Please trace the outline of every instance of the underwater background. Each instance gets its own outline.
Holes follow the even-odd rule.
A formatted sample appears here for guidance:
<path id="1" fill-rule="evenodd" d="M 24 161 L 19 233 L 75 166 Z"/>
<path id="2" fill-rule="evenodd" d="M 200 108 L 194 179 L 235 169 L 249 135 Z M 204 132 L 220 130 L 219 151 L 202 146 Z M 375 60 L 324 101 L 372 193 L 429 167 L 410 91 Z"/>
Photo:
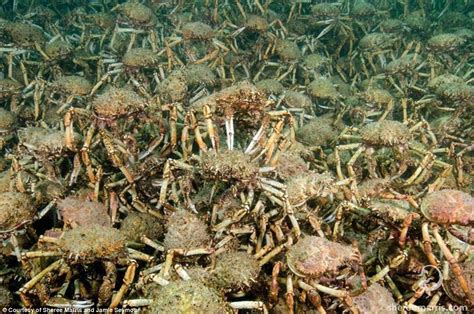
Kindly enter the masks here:
<path id="1" fill-rule="evenodd" d="M 145 313 L 471 313 L 474 309 L 474 145 L 473 141 L 474 77 L 474 2 L 470 0 L 201 0 L 6 0 L 0 1 L 0 307 L 2 311 L 71 312 L 123 311 Z"/>

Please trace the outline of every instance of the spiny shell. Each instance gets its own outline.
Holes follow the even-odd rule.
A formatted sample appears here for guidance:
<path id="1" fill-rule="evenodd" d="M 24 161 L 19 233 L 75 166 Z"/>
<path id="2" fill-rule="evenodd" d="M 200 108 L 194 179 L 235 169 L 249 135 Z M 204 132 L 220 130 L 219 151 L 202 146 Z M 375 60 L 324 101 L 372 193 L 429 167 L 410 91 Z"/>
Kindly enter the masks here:
<path id="1" fill-rule="evenodd" d="M 201 22 L 192 22 L 184 25 L 183 25 L 182 29 L 183 37 L 188 40 L 209 40 L 213 38 L 215 34 L 214 31 L 211 26 Z"/>
<path id="2" fill-rule="evenodd" d="M 160 287 L 154 292 L 153 301 L 147 310 L 147 313 L 155 314 L 196 313 L 226 313 L 230 312 L 230 308 L 221 295 L 215 290 L 206 286 L 197 280 L 178 280 L 170 283 L 164 287 Z"/>
<path id="3" fill-rule="evenodd" d="M 284 96 L 283 101 L 286 106 L 290 108 L 302 108 L 306 109 L 310 108 L 313 104 L 311 100 L 307 95 L 302 92 L 288 90 L 284 92 Z"/>
<path id="4" fill-rule="evenodd" d="M 330 115 L 326 115 L 322 116 L 316 116 L 306 124 L 297 130 L 296 136 L 297 140 L 304 144 L 312 146 L 326 146 L 339 135 L 340 130 L 342 129 L 342 125 L 333 125 L 335 119 Z"/>
<path id="5" fill-rule="evenodd" d="M 207 225 L 194 214 L 185 210 L 179 210 L 170 215 L 167 225 L 167 231 L 163 242 L 164 246 L 167 250 L 172 249 L 184 249 L 186 250 L 209 247 L 211 240 L 207 230 Z"/>
<path id="6" fill-rule="evenodd" d="M 87 264 L 103 260 L 114 262 L 127 257 L 127 253 L 125 245 L 125 239 L 118 229 L 110 227 L 97 225 L 82 226 L 65 231 L 59 241 L 59 249 L 68 260 L 72 263 L 83 263 Z"/>
<path id="7" fill-rule="evenodd" d="M 250 156 L 238 150 L 225 150 L 225 151 L 217 153 L 210 152 L 205 154 L 201 157 L 200 164 L 203 176 L 207 179 L 228 182 L 232 182 L 251 183 L 255 181 L 259 173 L 259 166 L 254 162 L 252 160 Z"/>
<path id="8" fill-rule="evenodd" d="M 63 76 L 54 81 L 52 85 L 54 89 L 69 94 L 77 96 L 86 96 L 91 92 L 92 88 L 92 84 L 85 78 L 81 76 L 71 75 L 69 76 Z"/>
<path id="9" fill-rule="evenodd" d="M 134 212 L 130 212 L 121 224 L 120 230 L 124 235 L 128 241 L 132 241 L 139 242 L 141 237 L 144 236 L 156 241 L 163 236 L 163 229 L 162 225 L 158 220 L 158 219 L 146 213 Z"/>
<path id="10" fill-rule="evenodd" d="M 402 123 L 397 121 L 388 120 L 384 120 L 379 122 L 373 122 L 366 125 L 360 129 L 360 133 L 362 137 L 363 141 L 371 145 L 375 145 L 394 146 L 407 144 L 410 138 L 410 133 L 408 127 Z"/>
<path id="11" fill-rule="evenodd" d="M 97 96 L 92 103 L 92 108 L 98 117 L 106 119 L 110 119 L 133 114 L 143 109 L 146 105 L 146 100 L 133 91 L 125 88 L 110 87 L 103 93 Z"/>
<path id="12" fill-rule="evenodd" d="M 242 251 L 236 252 L 227 252 L 220 255 L 217 258 L 216 266 L 212 273 L 214 277 L 212 281 L 218 288 L 231 291 L 237 291 L 251 286 L 255 282 L 260 270 L 259 262 L 252 256 Z"/>

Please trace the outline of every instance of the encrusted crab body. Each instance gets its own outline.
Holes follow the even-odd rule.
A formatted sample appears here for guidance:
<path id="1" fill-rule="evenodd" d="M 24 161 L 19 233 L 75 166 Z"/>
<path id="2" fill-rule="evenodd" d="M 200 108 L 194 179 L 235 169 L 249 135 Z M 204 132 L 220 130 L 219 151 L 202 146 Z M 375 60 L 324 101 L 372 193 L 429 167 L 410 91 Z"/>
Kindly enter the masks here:
<path id="1" fill-rule="evenodd" d="M 5 192 L 0 194 L 0 238 L 8 238 L 11 234 L 25 226 L 32 223 L 36 212 L 34 205 L 31 199 L 27 194 L 15 192 Z"/>
<path id="2" fill-rule="evenodd" d="M 331 241 L 324 238 L 313 236 L 308 236 L 301 239 L 289 249 L 286 256 L 289 267 L 293 273 L 300 277 L 306 277 L 317 278 L 326 275 L 330 276 L 336 274 L 341 268 L 352 264 L 359 265 L 361 262 L 358 250 L 350 246 Z"/>

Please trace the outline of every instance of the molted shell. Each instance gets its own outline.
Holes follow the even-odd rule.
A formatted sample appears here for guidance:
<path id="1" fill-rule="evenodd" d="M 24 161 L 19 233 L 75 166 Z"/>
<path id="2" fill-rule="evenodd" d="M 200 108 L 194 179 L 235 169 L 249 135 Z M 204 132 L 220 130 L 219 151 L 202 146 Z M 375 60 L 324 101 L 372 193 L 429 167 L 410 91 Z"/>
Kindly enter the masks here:
<path id="1" fill-rule="evenodd" d="M 474 198 L 468 194 L 462 191 L 445 189 L 445 190 L 436 191 L 429 194 L 424 198 L 421 204 L 421 211 L 426 218 L 435 223 L 442 224 L 448 224 L 471 225 L 474 223 Z"/>

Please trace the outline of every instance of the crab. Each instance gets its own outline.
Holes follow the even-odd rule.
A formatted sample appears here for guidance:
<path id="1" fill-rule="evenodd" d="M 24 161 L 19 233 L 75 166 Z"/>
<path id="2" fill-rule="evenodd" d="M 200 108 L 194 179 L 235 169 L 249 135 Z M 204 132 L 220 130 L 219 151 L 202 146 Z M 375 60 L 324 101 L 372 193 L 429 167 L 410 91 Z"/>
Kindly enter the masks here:
<path id="1" fill-rule="evenodd" d="M 317 101 L 317 106 L 323 109 L 332 108 L 328 104 L 336 107 L 339 99 L 342 97 L 337 90 L 333 83 L 330 79 L 321 76 L 315 78 L 307 87 L 307 94 Z"/>
<path id="2" fill-rule="evenodd" d="M 315 39 L 321 39 L 327 34 L 332 31 L 340 40 L 340 41 L 334 51 L 335 56 L 341 56 L 341 51 L 345 45 L 349 45 L 348 50 L 349 55 L 352 53 L 354 41 L 355 41 L 355 35 L 352 28 L 348 22 L 350 18 L 342 15 L 341 10 L 335 3 L 319 3 L 311 6 L 311 12 L 316 21 L 315 24 L 324 28 Z"/>
<path id="3" fill-rule="evenodd" d="M 198 119 L 204 119 L 213 150 L 218 152 L 220 145 L 219 133 L 217 133 L 215 123 L 221 124 L 223 119 L 225 124 L 225 131 L 227 139 L 227 148 L 231 151 L 234 147 L 234 139 L 236 135 L 236 131 L 234 128 L 234 120 L 242 126 L 248 125 L 253 127 L 261 125 L 260 130 L 255 136 L 251 144 L 247 150 L 249 152 L 255 148 L 255 144 L 262 138 L 264 129 L 267 125 L 266 120 L 273 116 L 276 118 L 281 117 L 280 121 L 275 124 L 279 133 L 283 126 L 286 113 L 284 112 L 272 113 L 273 101 L 269 100 L 264 93 L 248 82 L 244 81 L 240 83 L 214 93 L 197 101 L 191 105 L 192 111 L 188 114 L 187 121 L 187 128 L 194 131 L 196 140 L 200 149 L 204 152 L 208 150 L 207 146 L 203 139 L 199 130 Z M 273 147 L 274 141 L 267 144 Z M 271 140 L 277 140 L 273 136 Z M 269 155 L 273 152 L 267 151 Z"/>
<path id="4" fill-rule="evenodd" d="M 146 76 L 151 69 L 155 74 L 161 59 L 159 57 L 151 48 L 131 48 L 123 55 L 120 63 L 114 58 L 108 58 L 106 62 L 108 65 L 108 70 L 101 80 L 102 81 L 109 79 L 110 76 L 114 75 L 114 79 L 118 79 L 122 73 L 124 74 L 126 80 L 130 80 L 133 84 L 140 92 L 144 97 L 151 98 L 150 93 L 152 89 L 151 86 L 152 81 Z"/>
<path id="5" fill-rule="evenodd" d="M 381 112 L 370 112 L 367 114 L 367 118 L 378 117 L 378 121 L 384 120 L 392 111 L 394 107 L 395 101 L 394 97 L 392 96 L 390 92 L 385 89 L 378 88 L 374 87 L 370 87 L 363 93 L 363 97 L 366 101 L 369 107 L 375 106 L 377 110 L 384 110 Z"/>
<path id="6" fill-rule="evenodd" d="M 129 49 L 132 48 L 136 41 L 139 34 L 145 33 L 154 52 L 158 51 L 158 37 L 156 31 L 156 27 L 158 23 L 157 17 L 149 7 L 144 4 L 134 1 L 128 1 L 124 3 L 116 5 L 112 10 L 118 13 L 117 21 L 117 25 L 114 30 L 111 40 L 112 43 L 115 41 L 116 36 L 122 33 L 131 33 L 130 40 L 128 45 Z M 111 43 L 110 46 L 113 46 Z"/>
<path id="7" fill-rule="evenodd" d="M 62 302 L 57 303 L 56 297 L 62 298 L 67 297 L 66 292 L 72 278 L 80 274 L 82 269 L 87 270 L 99 263 L 106 273 L 102 279 L 98 290 L 91 297 L 95 299 L 99 306 L 108 306 L 112 309 L 118 306 L 127 290 L 134 279 L 137 263 L 129 257 L 122 234 L 115 228 L 97 225 L 83 226 L 64 231 L 59 237 L 42 236 L 39 242 L 44 245 L 46 250 L 30 251 L 22 254 L 23 266 L 28 273 L 33 259 L 39 258 L 54 257 L 58 259 L 39 272 L 33 273 L 30 280 L 22 286 L 19 292 L 24 306 L 29 308 L 33 305 L 29 294 L 35 294 L 41 285 L 47 284 L 51 288 L 56 285 L 61 277 L 66 276 L 67 280 L 62 284 L 60 283 L 58 296 L 44 295 L 39 300 L 40 304 L 55 307 L 63 306 Z M 123 279 L 123 283 L 117 293 L 113 296 L 117 275 L 117 265 L 127 266 Z M 76 308 L 86 308 L 95 304 L 88 300 L 76 300 L 69 302 Z M 81 279 L 77 276 L 74 281 Z"/>
<path id="8" fill-rule="evenodd" d="M 456 226 L 467 226 L 472 227 L 474 223 L 474 198 L 467 193 L 457 190 L 444 189 L 427 194 L 423 199 L 420 205 L 420 210 L 423 215 L 421 231 L 423 239 L 423 248 L 428 260 L 432 266 L 437 267 L 439 264 L 433 252 L 430 230 L 434 234 L 435 240 L 449 265 L 451 270 L 459 285 L 459 292 L 464 293 L 464 298 L 470 305 L 474 304 L 473 296 L 461 267 L 440 233 L 440 226 L 447 232 L 455 236 L 461 236 L 461 240 L 472 242 L 472 239 L 465 239 L 464 235 L 456 229 Z M 406 224 L 402 232 L 406 235 L 411 224 Z"/>
<path id="9" fill-rule="evenodd" d="M 83 103 L 88 100 L 92 90 L 92 85 L 85 77 L 70 75 L 72 76 L 63 76 L 51 83 L 50 88 L 47 94 L 48 101 L 54 103 L 59 107 L 56 111 L 57 114 L 59 114 L 65 110 L 70 106 L 74 104 L 79 107 L 83 107 Z M 56 96 L 58 96 L 56 100 Z"/>
<path id="10" fill-rule="evenodd" d="M 13 113 L 2 108 L 0 110 L 0 149 L 3 149 L 13 138 L 13 132 L 15 128 L 16 124 L 16 115 Z"/>
<path id="11" fill-rule="evenodd" d="M 178 56 L 182 56 L 190 63 L 200 64 L 202 63 L 215 61 L 217 58 L 222 56 L 222 52 L 229 52 L 230 50 L 223 42 L 216 38 L 216 31 L 208 24 L 201 22 L 187 22 L 180 29 L 176 31 L 180 36 L 174 35 L 165 39 L 165 49 L 160 52 L 160 54 L 166 52 L 168 60 L 168 67 L 170 71 L 175 61 L 184 65 Z"/>
<path id="12" fill-rule="evenodd" d="M 420 152 L 417 147 L 412 145 L 411 138 L 422 125 L 421 123 L 411 128 L 400 122 L 392 120 L 381 120 L 383 121 L 369 123 L 359 129 L 359 134 L 357 137 L 361 142 L 336 146 L 335 151 L 338 178 L 342 180 L 344 178 L 340 164 L 340 152 L 347 150 L 357 149 L 357 150 L 346 165 L 350 178 L 357 178 L 353 166 L 361 154 L 365 152 L 370 177 L 375 178 L 380 177 L 377 173 L 377 161 L 373 158 L 376 151 L 381 148 L 390 149 L 394 155 L 395 160 L 390 163 L 398 162 L 398 166 L 396 172 L 387 170 L 393 178 L 399 177 L 407 171 L 408 167 L 409 157 L 407 154 L 413 151 Z M 419 164 L 412 176 L 407 180 L 407 184 L 414 182 L 424 168 L 432 166 L 432 163 L 427 163 L 428 160 L 433 157 L 428 150 L 421 149 L 421 152 L 425 154 L 424 158 Z M 438 160 L 439 164 L 446 169 L 450 167 Z M 351 138 L 352 134 L 346 137 Z"/>
<path id="13" fill-rule="evenodd" d="M 66 147 L 73 151 L 77 151 L 74 133 L 73 125 L 75 118 L 84 118 L 91 119 L 92 123 L 89 122 L 86 133 L 84 142 L 81 150 L 82 160 L 87 169 L 88 176 L 91 182 L 96 182 L 97 179 L 93 169 L 89 154 L 89 149 L 93 140 L 96 129 L 99 128 L 99 135 L 110 158 L 115 166 L 119 168 L 125 176 L 129 182 L 134 182 L 133 176 L 118 153 L 119 145 L 125 146 L 127 144 L 112 141 L 112 134 L 106 129 L 111 129 L 112 132 L 120 137 L 124 136 L 120 130 L 138 128 L 133 119 L 140 116 L 148 116 L 149 112 L 147 112 L 149 101 L 128 88 L 119 88 L 111 87 L 103 93 L 96 96 L 92 102 L 91 111 L 81 108 L 70 108 L 66 113 L 64 117 Z M 133 146 L 127 149 L 125 148 L 121 151 L 130 156 L 134 148 Z M 135 146 L 136 142 L 131 138 L 129 143 Z"/>
<path id="14" fill-rule="evenodd" d="M 5 240 L 13 246 L 13 252 L 19 259 L 21 255 L 21 249 L 18 242 L 17 237 L 23 234 L 25 234 L 35 219 L 36 210 L 32 199 L 28 194 L 16 192 L 4 192 L 0 194 L 0 208 L 1 206 L 0 215 L 0 237 L 3 241 Z"/>
<path id="15" fill-rule="evenodd" d="M 17 81 L 10 79 L 0 79 L 0 101 L 9 103 L 10 110 L 14 112 L 18 110 L 18 104 L 20 100 L 22 92 L 23 85 Z"/>
<path id="16" fill-rule="evenodd" d="M 324 293 L 326 293 L 342 299 L 350 308 L 353 307 L 353 300 L 347 291 L 324 286 L 321 282 L 328 282 L 334 279 L 333 275 L 343 268 L 349 266 L 352 270 L 362 269 L 361 259 L 359 251 L 353 247 L 335 242 L 316 236 L 306 236 L 290 247 L 286 253 L 287 265 L 289 270 L 286 281 L 287 286 L 286 301 L 289 310 L 293 313 L 294 301 L 294 293 L 293 280 L 294 275 L 298 280 L 298 286 L 300 281 L 305 283 L 302 286 L 309 285 Z M 271 285 L 270 295 L 274 300 L 278 295 L 278 285 Z M 281 266 L 278 262 L 274 267 L 274 271 L 271 277 L 276 278 L 280 272 Z"/>
<path id="17" fill-rule="evenodd" d="M 373 60 L 374 57 L 377 57 L 379 61 L 379 66 L 383 69 L 387 64 L 386 58 L 386 54 L 392 52 L 398 39 L 398 38 L 390 34 L 374 32 L 366 35 L 360 39 L 359 44 L 360 56 L 362 64 L 368 62 L 371 67 L 372 71 L 376 73 L 378 72 L 376 65 Z M 353 58 L 354 57 L 358 54 L 354 54 Z"/>

